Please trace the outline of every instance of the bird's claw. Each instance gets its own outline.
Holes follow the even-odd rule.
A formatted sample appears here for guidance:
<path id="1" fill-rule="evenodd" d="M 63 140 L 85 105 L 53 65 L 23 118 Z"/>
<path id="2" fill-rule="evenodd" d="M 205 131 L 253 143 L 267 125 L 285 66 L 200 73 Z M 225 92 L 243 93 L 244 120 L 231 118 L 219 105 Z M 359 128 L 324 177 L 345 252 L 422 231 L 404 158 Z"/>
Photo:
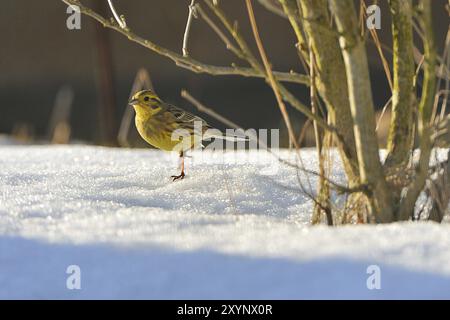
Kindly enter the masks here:
<path id="1" fill-rule="evenodd" d="M 185 175 L 184 171 L 183 173 L 182 171 L 181 174 L 177 176 L 175 175 L 174 175 L 170 177 L 173 179 L 173 182 L 177 180 L 181 180 L 184 179 Z"/>

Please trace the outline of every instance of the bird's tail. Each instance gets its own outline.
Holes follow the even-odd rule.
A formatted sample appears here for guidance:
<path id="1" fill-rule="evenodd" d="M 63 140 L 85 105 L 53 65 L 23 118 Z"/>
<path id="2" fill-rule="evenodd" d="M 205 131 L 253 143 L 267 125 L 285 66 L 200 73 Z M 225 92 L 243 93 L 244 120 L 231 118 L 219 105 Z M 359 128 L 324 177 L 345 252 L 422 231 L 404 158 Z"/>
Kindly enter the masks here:
<path id="1" fill-rule="evenodd" d="M 244 136 L 230 135 L 226 135 L 222 133 L 217 132 L 211 133 L 206 132 L 203 137 L 203 140 L 207 140 L 212 138 L 219 139 L 227 141 L 240 142 L 245 141 L 249 141 L 249 138 Z"/>

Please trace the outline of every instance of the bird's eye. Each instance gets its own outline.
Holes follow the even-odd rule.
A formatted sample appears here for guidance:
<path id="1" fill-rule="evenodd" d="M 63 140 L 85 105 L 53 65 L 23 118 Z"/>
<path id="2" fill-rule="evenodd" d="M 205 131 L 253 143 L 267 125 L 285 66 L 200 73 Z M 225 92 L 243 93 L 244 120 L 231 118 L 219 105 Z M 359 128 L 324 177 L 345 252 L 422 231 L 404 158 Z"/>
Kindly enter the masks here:
<path id="1" fill-rule="evenodd" d="M 145 98 L 144 96 L 144 101 L 147 102 L 151 99 L 147 96 Z"/>

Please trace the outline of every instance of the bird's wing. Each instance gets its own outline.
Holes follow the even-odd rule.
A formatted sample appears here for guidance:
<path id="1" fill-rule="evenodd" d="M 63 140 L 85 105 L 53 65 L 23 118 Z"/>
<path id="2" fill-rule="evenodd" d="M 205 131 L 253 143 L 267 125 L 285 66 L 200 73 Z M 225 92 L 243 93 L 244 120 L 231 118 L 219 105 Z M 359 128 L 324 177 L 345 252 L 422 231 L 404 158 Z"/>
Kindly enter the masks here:
<path id="1" fill-rule="evenodd" d="M 201 122 L 204 131 L 212 127 L 210 126 L 209 126 L 205 120 L 186 111 L 173 105 L 167 104 L 166 103 L 167 110 L 172 114 L 173 114 L 176 119 L 185 125 L 190 126 L 194 126 L 194 123 L 197 121 Z"/>

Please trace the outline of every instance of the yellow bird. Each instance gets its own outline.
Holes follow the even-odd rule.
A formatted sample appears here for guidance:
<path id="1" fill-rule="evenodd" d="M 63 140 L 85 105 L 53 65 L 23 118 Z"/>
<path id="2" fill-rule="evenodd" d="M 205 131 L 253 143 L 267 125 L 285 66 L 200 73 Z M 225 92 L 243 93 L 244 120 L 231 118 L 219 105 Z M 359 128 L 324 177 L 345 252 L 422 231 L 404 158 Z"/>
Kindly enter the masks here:
<path id="1" fill-rule="evenodd" d="M 169 151 L 178 151 L 181 159 L 181 174 L 172 176 L 173 181 L 185 178 L 184 165 L 184 154 L 193 147 L 196 142 L 194 136 L 201 134 L 200 140 L 204 140 L 212 138 L 217 138 L 236 141 L 241 140 L 248 140 L 244 138 L 223 136 L 218 130 L 211 131 L 212 127 L 207 124 L 206 121 L 180 108 L 164 102 L 151 90 L 142 90 L 133 95 L 129 102 L 130 105 L 134 107 L 136 113 L 135 120 L 136 128 L 143 139 L 151 145 L 159 149 Z M 194 126 L 201 124 L 201 132 L 196 132 Z"/>

